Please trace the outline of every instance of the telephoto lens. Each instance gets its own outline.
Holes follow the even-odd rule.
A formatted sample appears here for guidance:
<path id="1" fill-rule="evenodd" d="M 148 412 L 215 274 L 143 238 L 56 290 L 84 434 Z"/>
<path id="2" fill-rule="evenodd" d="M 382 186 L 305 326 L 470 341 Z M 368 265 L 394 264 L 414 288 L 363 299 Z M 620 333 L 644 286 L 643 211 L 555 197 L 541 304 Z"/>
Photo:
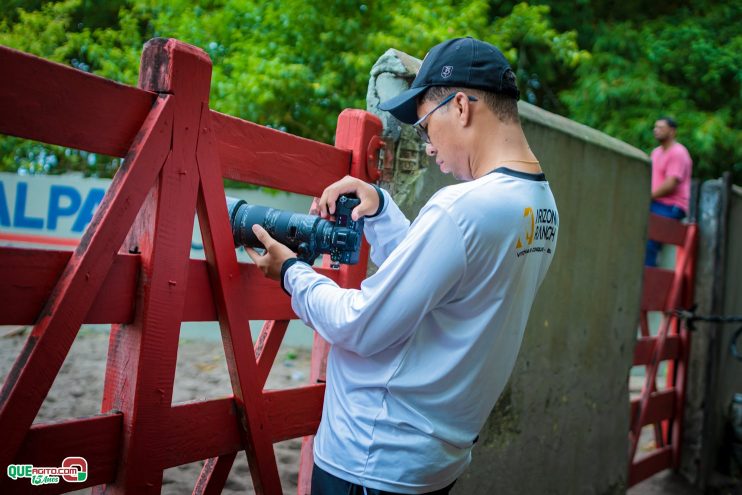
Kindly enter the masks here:
<path id="1" fill-rule="evenodd" d="M 275 239 L 296 252 L 299 259 L 312 264 L 320 254 L 329 254 L 334 268 L 338 267 L 340 263 L 353 265 L 359 261 L 363 224 L 363 219 L 352 221 L 351 212 L 361 201 L 350 195 L 343 195 L 337 200 L 334 222 L 312 215 L 295 213 L 269 207 L 249 204 L 244 200 L 230 197 L 226 198 L 229 216 L 235 245 L 256 248 L 265 248 L 252 231 L 253 224 L 260 224 Z"/>

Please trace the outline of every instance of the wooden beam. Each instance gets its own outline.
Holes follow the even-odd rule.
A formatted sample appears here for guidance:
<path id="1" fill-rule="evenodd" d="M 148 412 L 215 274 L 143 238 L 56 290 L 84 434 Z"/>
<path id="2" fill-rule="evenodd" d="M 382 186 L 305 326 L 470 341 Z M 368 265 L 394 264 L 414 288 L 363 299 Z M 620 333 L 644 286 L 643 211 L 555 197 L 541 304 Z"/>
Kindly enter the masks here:
<path id="1" fill-rule="evenodd" d="M 351 155 L 349 151 L 272 129 L 241 119 L 216 112 L 212 110 L 210 116 L 217 142 L 218 157 L 223 177 L 243 182 L 269 187 L 301 194 L 319 197 L 326 186 L 350 173 Z"/>
<path id="2" fill-rule="evenodd" d="M 14 460 L 13 464 L 30 464 L 40 467 L 59 467 L 64 458 L 72 455 L 84 457 L 88 462 L 88 477 L 85 482 L 72 484 L 63 481 L 58 484 L 32 486 L 29 479 L 12 480 L 4 474 L 0 478 L 0 493 L 9 494 L 34 493 L 57 494 L 110 482 L 114 478 L 118 459 L 123 423 L 121 414 L 112 413 L 83 418 L 72 419 L 51 423 L 33 425 L 27 435 L 24 443 Z"/>
<path id="3" fill-rule="evenodd" d="M 202 123 L 196 155 L 200 184 L 197 210 L 212 289 L 212 294 L 219 318 L 222 340 L 239 421 L 241 440 L 246 453 L 256 495 L 280 493 L 281 487 L 275 456 L 270 440 L 265 405 L 260 394 L 262 386 L 259 382 L 257 363 L 244 303 L 244 294 L 240 293 L 239 267 L 236 257 L 231 229 L 224 199 L 225 194 L 219 166 L 215 136 L 208 109 L 204 107 L 202 115 Z"/>
<path id="4" fill-rule="evenodd" d="M 685 243 L 687 226 L 678 220 L 654 214 L 650 214 L 649 221 L 648 235 L 650 239 L 663 243 L 681 246 Z"/>
<path id="5" fill-rule="evenodd" d="M 674 277 L 674 272 L 666 269 L 654 267 L 644 267 L 642 291 L 640 309 L 642 311 L 663 311 L 676 308 L 667 308 L 667 300 Z"/>
<path id="6" fill-rule="evenodd" d="M 629 472 L 628 485 L 630 487 L 642 481 L 663 470 L 670 468 L 672 464 L 672 446 L 666 446 L 655 451 L 637 461 L 631 464 Z"/>
<path id="7" fill-rule="evenodd" d="M 657 423 L 663 420 L 672 418 L 675 410 L 675 401 L 676 391 L 672 389 L 667 390 L 652 392 L 649 399 L 646 412 L 640 428 L 649 424 Z M 630 405 L 630 410 L 631 418 L 637 418 L 637 408 L 639 403 L 639 399 L 632 399 Z"/>
<path id="8" fill-rule="evenodd" d="M 257 339 L 255 345 L 255 352 L 257 360 L 260 387 L 264 387 L 273 364 L 288 326 L 289 320 L 270 320 L 265 322 Z"/>
<path id="9" fill-rule="evenodd" d="M 125 156 L 156 99 L 156 94 L 122 84 L 76 69 L 6 47 L 0 45 L 0 64 L 4 75 L 0 80 L 0 134 L 4 134 L 119 157 Z"/>
<path id="10" fill-rule="evenodd" d="M 62 493 L 66 491 L 113 482 L 119 457 L 123 432 L 123 414 L 109 413 L 86 418 L 79 418 L 32 426 L 22 448 L 12 463 L 42 466 L 60 466 L 62 460 L 73 453 L 89 460 L 88 480 L 80 485 L 63 484 L 32 488 L 29 480 L 11 480 L 6 476 L 0 477 L 0 493 Z M 198 461 L 210 457 L 230 457 L 242 449 L 233 397 L 175 404 L 161 426 L 162 445 L 148 456 L 148 462 L 155 462 L 159 470 Z M 265 391 L 262 395 L 267 405 L 269 429 L 272 443 L 314 433 L 319 425 L 325 386 L 321 384 L 290 389 Z"/>
<path id="11" fill-rule="evenodd" d="M 162 443 L 156 452 L 149 453 L 149 459 L 163 469 L 236 452 L 244 448 L 242 443 L 238 417 L 234 397 L 223 398 L 177 404 L 172 407 L 167 420 L 163 424 Z M 317 429 L 321 416 L 325 387 L 324 383 L 290 389 L 265 391 L 261 395 L 267 406 L 265 427 L 270 433 L 270 442 L 274 443 L 304 435 L 313 434 Z"/>
<path id="12" fill-rule="evenodd" d="M 131 324 L 114 326 L 111 330 L 102 406 L 103 411 L 114 409 L 124 412 L 124 427 L 121 457 L 114 481 L 106 486 L 105 492 L 110 495 L 161 493 L 163 470 L 153 462 L 151 453 L 162 447 L 162 427 L 170 414 L 181 323 L 178 316 L 183 314 L 186 301 L 189 261 L 199 183 L 195 154 L 198 140 L 202 107 L 208 100 L 211 76 L 211 63 L 204 51 L 172 39 L 154 39 L 146 43 L 142 55 L 140 84 L 145 89 L 171 95 L 173 118 L 168 144 L 170 152 L 142 209 L 146 214 L 128 225 L 141 251 L 141 273 L 135 305 L 135 317 Z"/>
<path id="13" fill-rule="evenodd" d="M 634 351 L 634 358 L 632 366 L 640 366 L 650 364 L 654 347 L 657 341 L 657 337 L 642 337 L 637 340 Z M 659 361 L 674 359 L 679 358 L 680 341 L 680 337 L 676 335 L 672 335 L 667 337 L 663 351 L 658 357 Z"/>
<path id="14" fill-rule="evenodd" d="M 4 301 L 0 308 L 0 325 L 32 325 L 37 319 L 72 254 L 70 251 L 61 251 L 26 249 L 11 247 L 0 247 L 0 297 Z M 89 324 L 130 323 L 134 317 L 133 311 L 141 260 L 141 255 L 117 254 L 114 259 L 112 266 L 102 285 L 103 289 L 96 294 L 84 322 Z M 240 273 L 241 289 L 250 319 L 256 320 L 285 319 L 295 319 L 296 316 L 290 306 L 290 300 L 277 283 L 268 279 L 251 263 L 241 263 L 239 267 Z M 190 259 L 189 263 L 186 300 L 182 321 L 214 321 L 218 319 L 211 292 L 206 260 Z M 317 267 L 318 272 L 336 281 L 339 277 L 339 270 Z"/>
<path id="15" fill-rule="evenodd" d="M 372 141 L 380 135 L 382 130 L 381 121 L 374 115 L 361 110 L 351 109 L 346 109 L 339 115 L 335 141 L 338 148 L 351 150 L 351 162 L 350 175 L 369 181 L 369 163 L 376 157 L 369 154 L 369 149 Z M 313 458 L 313 447 L 314 435 L 303 437 L 301 450 L 297 492 L 300 495 L 309 495 L 311 491 L 311 475 L 314 463 Z M 363 238 L 361 247 L 360 258 L 361 262 L 354 266 L 345 265 L 341 267 L 338 282 L 341 287 L 358 288 L 366 276 L 369 247 L 368 242 Z M 330 345 L 319 334 L 315 333 L 313 344 L 310 377 L 312 383 L 325 382 L 326 368 Z M 330 262 L 329 256 L 323 256 L 323 263 L 326 268 Z"/>
<path id="16" fill-rule="evenodd" d="M 196 481 L 192 495 L 220 495 L 223 491 L 225 485 L 230 471 L 236 457 L 237 452 L 207 459 Z"/>
<path id="17" fill-rule="evenodd" d="M 94 299 L 100 291 L 126 234 L 168 154 L 172 116 L 169 97 L 159 98 L 134 141 L 136 148 L 118 172 L 102 203 L 98 208 L 79 245 L 56 284 L 54 289 L 24 347 L 7 376 L 0 394 L 0 431 L 5 436 L 0 445 L 0 464 L 7 465 L 14 458 L 40 407 L 61 367 Z"/>

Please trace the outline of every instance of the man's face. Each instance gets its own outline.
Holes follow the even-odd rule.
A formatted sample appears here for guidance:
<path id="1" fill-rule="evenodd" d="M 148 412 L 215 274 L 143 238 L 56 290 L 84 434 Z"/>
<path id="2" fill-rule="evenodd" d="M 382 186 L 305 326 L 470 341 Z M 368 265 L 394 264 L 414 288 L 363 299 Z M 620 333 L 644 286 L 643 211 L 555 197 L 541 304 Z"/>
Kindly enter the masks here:
<path id="1" fill-rule="evenodd" d="M 654 125 L 653 134 L 656 140 L 662 143 L 674 136 L 675 130 L 664 120 L 657 120 Z"/>
<path id="2" fill-rule="evenodd" d="M 466 159 L 462 152 L 462 147 L 457 144 L 456 134 L 458 129 L 456 122 L 456 112 L 451 108 L 453 101 L 434 111 L 421 125 L 425 128 L 431 142 L 426 145 L 426 153 L 430 156 L 434 156 L 437 163 L 442 173 L 452 173 L 458 180 L 472 180 L 471 173 Z M 433 101 L 425 101 L 417 106 L 417 114 L 420 119 L 437 106 L 439 102 Z"/>

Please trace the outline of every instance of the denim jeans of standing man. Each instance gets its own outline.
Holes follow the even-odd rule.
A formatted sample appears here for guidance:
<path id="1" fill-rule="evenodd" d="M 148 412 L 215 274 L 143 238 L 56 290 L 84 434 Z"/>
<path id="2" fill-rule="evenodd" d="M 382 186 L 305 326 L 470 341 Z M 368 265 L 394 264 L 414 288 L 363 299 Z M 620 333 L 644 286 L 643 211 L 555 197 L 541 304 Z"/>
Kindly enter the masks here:
<path id="1" fill-rule="evenodd" d="M 663 204 L 656 201 L 652 201 L 650 207 L 650 212 L 661 216 L 679 220 L 683 219 L 686 215 L 686 212 L 681 208 L 677 206 Z M 647 243 L 645 258 L 645 266 L 656 267 L 657 265 L 657 257 L 662 245 L 661 243 L 650 239 Z"/>

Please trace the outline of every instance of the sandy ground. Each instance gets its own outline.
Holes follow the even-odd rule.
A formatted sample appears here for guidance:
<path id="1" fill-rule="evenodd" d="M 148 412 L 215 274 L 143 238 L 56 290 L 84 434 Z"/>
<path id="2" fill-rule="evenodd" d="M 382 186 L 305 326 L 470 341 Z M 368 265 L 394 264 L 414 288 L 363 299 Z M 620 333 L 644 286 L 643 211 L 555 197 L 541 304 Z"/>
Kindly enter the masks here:
<path id="1" fill-rule="evenodd" d="M 92 415 L 98 413 L 102 395 L 108 337 L 108 333 L 83 329 L 78 336 L 54 384 L 40 410 L 35 423 Z M 183 340 L 179 347 L 173 399 L 173 403 L 220 397 L 232 394 L 221 341 Z M 308 382 L 310 355 L 307 349 L 282 347 L 268 379 L 267 388 L 280 389 L 298 386 Z M 673 472 L 665 471 L 628 490 L 628 495 L 696 495 L 700 493 Z M 294 439 L 274 445 L 284 494 L 296 494 L 300 447 L 301 439 Z M 162 494 L 190 494 L 203 464 L 198 462 L 169 469 L 164 472 Z M 4 379 L 24 342 L 26 332 L 18 328 L 0 327 L 0 381 Z M 225 495 L 254 493 L 245 456 L 243 452 L 238 455 L 223 491 Z M 638 454 L 647 453 L 655 447 L 651 426 L 642 431 Z M 631 376 L 629 389 L 632 397 L 637 396 L 643 384 L 643 376 Z M 80 494 L 91 492 L 87 489 L 70 493 Z M 657 379 L 661 389 L 664 380 Z M 742 493 L 733 490 L 729 493 Z"/>
<path id="2" fill-rule="evenodd" d="M 108 340 L 108 333 L 83 329 L 78 335 L 62 368 L 38 414 L 35 423 L 93 415 L 99 412 L 102 395 Z M 194 340 L 180 340 L 173 397 L 173 403 L 232 395 L 224 353 L 221 342 Z M 309 350 L 281 347 L 265 387 L 273 389 L 281 389 L 299 386 L 308 383 L 310 357 Z M 301 440 L 293 439 L 274 446 L 284 493 L 294 495 L 296 491 Z M 169 469 L 164 472 L 162 494 L 180 494 L 191 493 L 203 463 L 198 462 Z M 6 327 L 0 327 L 0 382 L 4 380 L 25 340 L 25 333 Z M 254 493 L 245 455 L 242 451 L 237 457 L 223 491 L 225 495 Z M 87 489 L 70 493 L 80 494 L 91 492 Z M 25 483 L 29 480 L 16 480 Z"/>

